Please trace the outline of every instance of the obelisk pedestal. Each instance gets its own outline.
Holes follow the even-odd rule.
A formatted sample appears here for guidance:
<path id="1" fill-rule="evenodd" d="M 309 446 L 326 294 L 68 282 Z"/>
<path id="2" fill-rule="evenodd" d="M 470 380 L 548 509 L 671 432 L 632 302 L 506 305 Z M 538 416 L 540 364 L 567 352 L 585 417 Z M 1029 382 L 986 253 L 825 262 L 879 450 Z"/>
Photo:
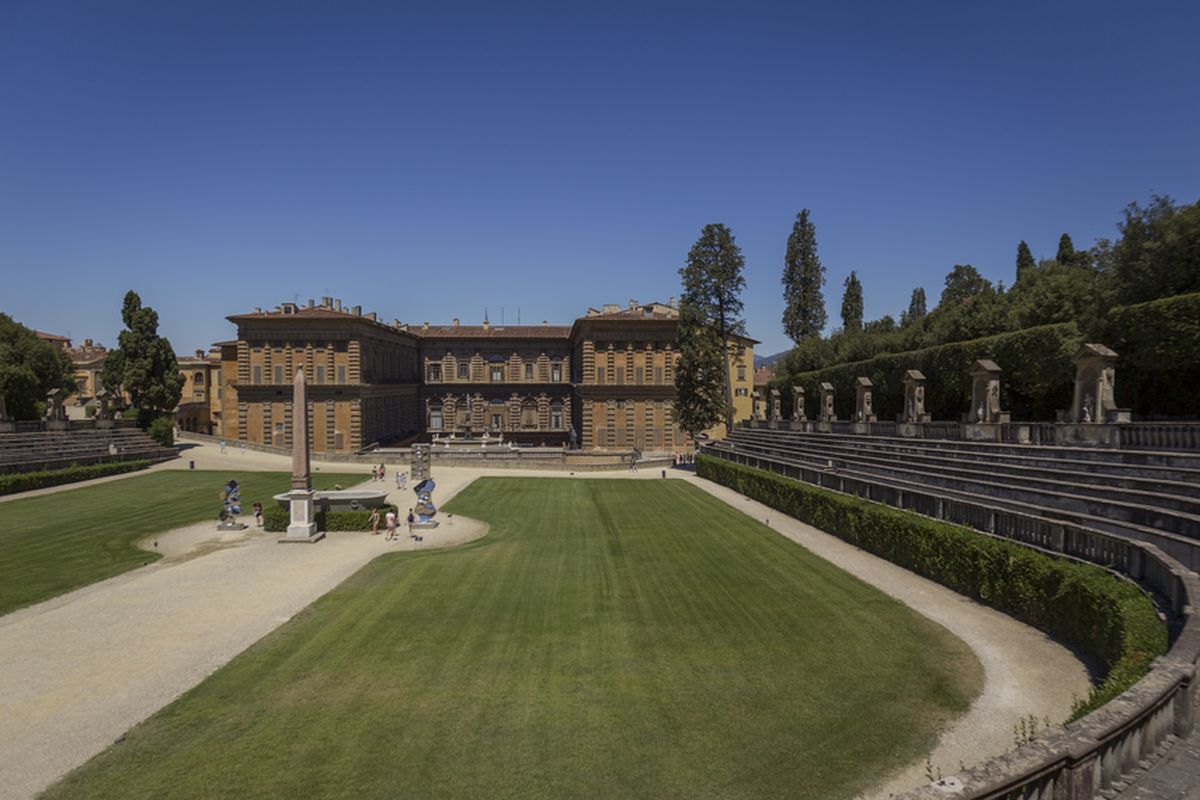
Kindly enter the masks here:
<path id="1" fill-rule="evenodd" d="M 290 521 L 286 534 L 279 542 L 316 542 L 324 537 L 324 532 L 318 531 L 314 511 L 314 492 L 311 486 L 310 458 L 308 436 L 308 413 L 304 372 L 301 367 L 296 374 L 293 387 L 293 473 L 289 495 Z"/>

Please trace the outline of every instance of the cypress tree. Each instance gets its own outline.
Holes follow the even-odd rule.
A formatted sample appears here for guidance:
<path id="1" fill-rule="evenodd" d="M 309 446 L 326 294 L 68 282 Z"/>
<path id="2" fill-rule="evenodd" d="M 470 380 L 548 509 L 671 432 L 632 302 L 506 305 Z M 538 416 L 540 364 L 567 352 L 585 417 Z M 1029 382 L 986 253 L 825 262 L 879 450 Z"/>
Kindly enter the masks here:
<path id="1" fill-rule="evenodd" d="M 926 296 L 923 287 L 917 287 L 912 292 L 909 309 L 901 314 L 901 327 L 906 326 L 917 322 L 926 316 L 927 312 Z"/>
<path id="2" fill-rule="evenodd" d="M 1056 261 L 1063 265 L 1070 265 L 1074 263 L 1077 257 L 1077 253 L 1074 247 L 1071 238 L 1067 233 L 1063 233 L 1060 240 L 1056 257 Z"/>
<path id="3" fill-rule="evenodd" d="M 729 229 L 721 223 L 704 226 L 700 236 L 689 252 L 686 264 L 679 270 L 682 281 L 681 310 L 684 305 L 690 306 L 686 315 L 681 312 L 680 329 L 681 348 L 679 369 L 686 376 L 689 372 L 710 381 L 719 380 L 724 394 L 722 411 L 728 431 L 733 429 L 733 402 L 728 357 L 739 355 L 743 348 L 736 341 L 736 337 L 745 337 L 745 322 L 741 318 L 743 307 L 740 294 L 744 287 L 744 258 Z M 677 405 L 683 409 L 677 416 L 685 430 L 693 435 L 721 420 L 719 415 L 700 428 L 704 414 L 689 414 L 687 408 L 702 410 L 709 407 L 706 397 L 712 393 L 707 389 L 698 389 L 692 380 L 677 380 Z M 722 354 L 719 370 L 707 360 L 711 358 L 712 341 L 717 342 Z M 695 336 L 699 332 L 704 338 L 703 342 L 687 347 L 683 343 L 684 337 Z M 695 364 L 684 363 L 690 352 L 703 361 Z"/>
<path id="4" fill-rule="evenodd" d="M 1017 249 L 1016 264 L 1016 276 L 1015 281 L 1019 282 L 1025 273 L 1036 266 L 1036 262 L 1030 249 L 1026 242 L 1023 239 L 1019 244 Z M 1068 236 L 1067 241 L 1069 245 L 1070 241 Z"/>
<path id="5" fill-rule="evenodd" d="M 851 271 L 844 284 L 844 292 L 841 313 L 844 332 L 849 333 L 861 331 L 863 326 L 863 295 L 861 283 L 857 276 L 855 271 Z"/>
<path id="6" fill-rule="evenodd" d="M 797 344 L 806 337 L 819 336 L 827 321 L 822 288 L 825 281 L 825 268 L 819 260 L 814 226 L 809 219 L 809 209 L 803 209 L 797 216 L 791 233 L 788 238 L 782 282 L 784 289 L 785 308 L 783 316 L 783 325 L 786 333 Z"/>

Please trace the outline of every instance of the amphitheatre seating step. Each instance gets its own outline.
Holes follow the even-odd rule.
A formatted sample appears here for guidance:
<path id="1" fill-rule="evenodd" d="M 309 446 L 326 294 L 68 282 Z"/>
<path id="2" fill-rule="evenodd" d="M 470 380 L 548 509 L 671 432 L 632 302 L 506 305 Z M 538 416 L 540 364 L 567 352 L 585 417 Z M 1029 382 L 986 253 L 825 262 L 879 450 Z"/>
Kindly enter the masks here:
<path id="1" fill-rule="evenodd" d="M 833 464 L 838 471 L 852 470 L 855 474 L 903 480 L 909 483 L 954 490 L 997 499 L 1093 516 L 1200 539 L 1200 515 L 1154 506 L 1147 501 L 1153 499 L 1146 493 L 1123 492 L 1127 496 L 1122 499 L 1119 490 L 1106 491 L 1094 486 L 1082 486 L 1061 481 L 1024 481 L 1008 476 L 993 477 L 985 473 L 948 469 L 933 470 L 916 463 L 874 458 L 866 454 L 838 458 Z M 765 459 L 788 458 L 804 460 L 811 464 L 830 463 L 823 455 L 771 445 L 738 443 L 737 448 Z M 1187 498 L 1173 498 L 1176 503 L 1187 503 L 1194 512 L 1194 502 Z"/>
<path id="2" fill-rule="evenodd" d="M 987 442 L 813 433 L 786 430 L 752 429 L 737 429 L 734 436 L 764 435 L 781 440 L 824 442 L 839 442 L 857 447 L 916 454 L 935 452 L 952 457 L 968 454 L 976 458 L 1033 466 L 1060 464 L 1079 472 L 1098 471 L 1108 473 L 1120 472 L 1139 477 L 1200 482 L 1200 455 L 1193 454 L 1133 452 L 1100 448 L 1075 448 L 1051 446 L 1002 444 Z"/>
<path id="3" fill-rule="evenodd" d="M 1127 521 L 1115 521 L 1109 517 L 1055 507 L 985 495 L 975 492 L 930 485 L 925 483 L 857 471 L 853 467 L 829 469 L 823 459 L 807 459 L 777 455 L 747 453 L 740 448 L 730 449 L 727 444 L 717 443 L 708 446 L 709 451 L 726 452 L 776 465 L 803 468 L 819 478 L 805 481 L 840 491 L 839 478 L 850 478 L 895 491 L 914 492 L 945 500 L 955 500 L 985 507 L 1067 523 L 1090 529 L 1154 544 L 1191 569 L 1200 569 L 1200 540 Z"/>
<path id="4" fill-rule="evenodd" d="M 887 466 L 902 463 L 907 466 L 920 465 L 928 469 L 965 477 L 978 476 L 1002 482 L 1019 477 L 1021 485 L 1063 485 L 1073 487 L 1076 493 L 1095 495 L 1176 510 L 1191 514 L 1200 514 L 1200 481 L 1167 480 L 1128 476 L 1097 471 L 1082 472 L 1053 465 L 1036 467 L 999 460 L 977 459 L 972 456 L 951 456 L 923 451 L 900 452 L 884 447 L 864 447 L 859 444 L 838 442 L 778 440 L 758 435 L 739 435 L 728 439 L 739 446 L 774 449 L 784 452 L 821 455 L 836 461 L 850 460 Z"/>
<path id="5" fill-rule="evenodd" d="M 78 464 L 90 464 L 137 459 L 145 459 L 155 462 L 167 460 L 178 456 L 174 449 L 162 447 L 144 432 L 135 428 L 114 428 L 97 430 L 52 431 L 28 433 L 0 434 L 0 472 L 18 472 L 57 468 Z M 109 451 L 113 448 L 117 449 L 115 455 Z"/>

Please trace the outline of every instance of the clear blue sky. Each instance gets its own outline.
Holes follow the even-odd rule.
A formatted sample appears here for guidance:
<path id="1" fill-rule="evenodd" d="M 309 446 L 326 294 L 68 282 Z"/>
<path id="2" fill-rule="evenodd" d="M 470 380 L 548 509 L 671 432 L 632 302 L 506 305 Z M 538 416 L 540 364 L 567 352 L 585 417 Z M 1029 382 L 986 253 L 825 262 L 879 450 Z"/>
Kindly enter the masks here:
<path id="1" fill-rule="evenodd" d="M 591 305 L 678 295 L 677 270 L 705 222 L 729 224 L 747 256 L 746 315 L 761 354 L 785 349 L 779 279 L 786 239 L 798 209 L 811 208 L 828 277 L 826 305 L 837 320 L 843 279 L 854 268 L 864 281 L 867 318 L 899 313 L 918 284 L 934 302 L 952 265 L 971 262 L 989 278 L 1011 283 L 1016 244 L 1026 238 L 1036 255 L 1051 257 L 1064 230 L 1082 247 L 1113 234 L 1123 206 L 1157 192 L 1190 203 L 1200 195 L 1200 4 L 1178 3 L 802 3 L 754 4 L 538 3 L 57 2 L 8 0 L 0 10 L 0 309 L 39 329 L 115 344 L 121 297 L 131 287 L 160 312 L 163 330 L 180 353 L 232 336 L 226 314 L 329 294 L 404 321 L 492 320 L 568 322 Z"/>

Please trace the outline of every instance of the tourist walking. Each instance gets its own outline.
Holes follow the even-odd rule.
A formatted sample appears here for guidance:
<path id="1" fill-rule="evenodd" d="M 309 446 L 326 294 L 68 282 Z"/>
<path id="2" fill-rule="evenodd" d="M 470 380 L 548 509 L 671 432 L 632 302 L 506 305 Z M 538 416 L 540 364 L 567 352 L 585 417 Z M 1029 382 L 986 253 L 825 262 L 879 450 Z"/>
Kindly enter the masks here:
<path id="1" fill-rule="evenodd" d="M 403 473 L 398 471 L 395 474 L 395 485 L 397 489 L 402 489 L 402 479 Z"/>
<path id="2" fill-rule="evenodd" d="M 410 537 L 411 539 L 413 535 L 413 528 L 415 520 L 412 508 L 410 508 L 408 512 L 407 519 L 407 524 Z"/>
<path id="3" fill-rule="evenodd" d="M 253 504 L 253 510 L 257 528 L 258 527 L 263 527 L 263 507 L 261 502 L 257 501 Z"/>
<path id="4" fill-rule="evenodd" d="M 396 512 L 394 509 L 390 509 L 387 513 L 386 518 L 386 524 L 388 533 L 386 539 L 387 541 L 391 541 L 396 538 L 397 518 Z"/>
<path id="5" fill-rule="evenodd" d="M 372 535 L 378 535 L 379 533 L 380 517 L 379 508 L 374 508 L 369 518 L 369 522 L 372 529 Z"/>
<path id="6" fill-rule="evenodd" d="M 372 482 L 377 481 L 379 477 L 378 473 L 378 469 L 372 464 L 371 477 Z"/>
<path id="7" fill-rule="evenodd" d="M 220 453 L 225 455 L 227 444 L 225 438 L 220 441 Z"/>
<path id="8" fill-rule="evenodd" d="M 381 463 L 378 468 L 379 472 L 379 480 L 384 482 L 385 478 L 386 469 L 385 464 Z"/>

